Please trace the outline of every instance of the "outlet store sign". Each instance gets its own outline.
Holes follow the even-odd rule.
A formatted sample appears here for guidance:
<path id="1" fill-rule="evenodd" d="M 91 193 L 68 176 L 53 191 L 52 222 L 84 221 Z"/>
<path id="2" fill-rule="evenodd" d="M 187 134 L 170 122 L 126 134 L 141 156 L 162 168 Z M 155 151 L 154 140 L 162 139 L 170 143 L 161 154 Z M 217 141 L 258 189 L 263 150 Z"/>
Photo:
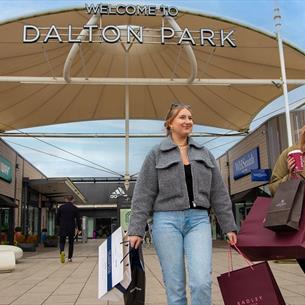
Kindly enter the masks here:
<path id="1" fill-rule="evenodd" d="M 12 180 L 12 163 L 8 160 L 0 156 L 0 179 L 4 180 L 8 182 L 11 182 Z"/>
<path id="2" fill-rule="evenodd" d="M 23 27 L 23 43 L 35 43 L 37 42 L 48 43 L 49 41 L 63 43 L 63 42 L 74 43 L 80 43 L 84 42 L 95 43 L 115 43 L 123 41 L 127 43 L 137 42 L 141 44 L 146 42 L 145 39 L 152 40 L 151 36 L 145 35 L 146 30 L 144 26 L 138 25 L 114 25 L 100 26 L 96 24 L 84 24 L 81 28 L 68 24 L 64 27 L 58 26 L 54 24 L 48 27 L 42 27 L 32 24 L 25 24 Z M 228 30 L 220 29 L 214 30 L 207 28 L 201 28 L 194 30 L 186 27 L 178 30 L 170 26 L 164 26 L 163 23 L 157 31 L 159 36 L 158 40 L 162 44 L 169 42 L 179 45 L 187 43 L 193 45 L 219 47 L 237 47 L 234 37 L 234 30 Z M 134 5 L 119 5 L 115 6 L 108 4 L 85 4 L 85 10 L 88 15 L 101 15 L 99 16 L 112 15 L 145 16 L 176 17 L 179 13 L 178 8 L 171 6 L 160 6 L 148 5 L 144 6 Z M 85 30 L 88 33 L 81 39 L 79 35 L 81 30 Z"/>

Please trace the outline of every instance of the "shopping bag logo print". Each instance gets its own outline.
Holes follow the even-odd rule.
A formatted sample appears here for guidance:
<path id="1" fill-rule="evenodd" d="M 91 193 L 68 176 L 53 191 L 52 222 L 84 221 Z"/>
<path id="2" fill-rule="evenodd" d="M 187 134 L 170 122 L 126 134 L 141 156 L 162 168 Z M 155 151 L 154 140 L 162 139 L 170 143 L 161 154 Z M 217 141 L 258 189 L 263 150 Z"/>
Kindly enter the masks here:
<path id="1" fill-rule="evenodd" d="M 282 200 L 274 206 L 279 207 L 283 207 L 287 205 L 287 202 L 284 200 Z"/>
<path id="2" fill-rule="evenodd" d="M 142 289 L 138 287 L 136 287 L 132 289 L 131 288 L 130 293 L 132 293 L 138 291 L 142 291 Z"/>
<path id="3" fill-rule="evenodd" d="M 258 305 L 262 303 L 263 301 L 263 296 L 260 295 L 260 296 L 251 297 L 242 299 L 243 300 L 237 301 L 236 305 Z"/>

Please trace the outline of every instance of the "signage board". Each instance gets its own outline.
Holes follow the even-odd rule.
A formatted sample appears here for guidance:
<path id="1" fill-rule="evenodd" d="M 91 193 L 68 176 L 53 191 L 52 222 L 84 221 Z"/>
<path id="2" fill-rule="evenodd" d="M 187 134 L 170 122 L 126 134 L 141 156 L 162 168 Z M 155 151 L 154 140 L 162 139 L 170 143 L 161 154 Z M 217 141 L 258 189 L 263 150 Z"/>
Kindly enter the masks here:
<path id="1" fill-rule="evenodd" d="M 128 225 L 129 225 L 131 209 L 127 208 L 121 208 L 120 211 L 120 224 L 118 224 L 122 227 L 123 231 L 127 231 L 128 229 Z"/>
<path id="2" fill-rule="evenodd" d="M 0 179 L 4 180 L 10 183 L 12 180 L 12 163 L 8 160 L 1 156 L 0 157 Z"/>
<path id="3" fill-rule="evenodd" d="M 255 169 L 251 170 L 251 181 L 269 181 L 271 176 L 271 169 Z"/>
<path id="4" fill-rule="evenodd" d="M 260 148 L 256 147 L 243 155 L 239 158 L 233 161 L 233 176 L 234 180 L 240 179 L 241 178 L 251 173 L 251 170 L 258 169 L 260 168 L 259 149 Z"/>
<path id="5" fill-rule="evenodd" d="M 49 41 L 62 43 L 64 42 L 80 44 L 84 42 L 95 43 L 125 43 L 129 44 L 140 43 L 155 43 L 157 38 L 161 44 L 174 44 L 180 45 L 188 43 L 194 46 L 231 47 L 235 48 L 237 45 L 234 36 L 235 29 L 212 29 L 207 27 L 195 29 L 186 28 L 178 29 L 171 25 L 167 26 L 164 25 L 164 18 L 174 18 L 178 16 L 179 11 L 175 6 L 136 5 L 126 5 L 120 4 L 116 5 L 106 4 L 85 4 L 85 12 L 93 19 L 80 27 L 69 24 L 59 26 L 55 24 L 49 26 L 33 24 L 23 24 L 23 43 L 35 43 L 37 42 L 48 43 Z M 129 25 L 104 24 L 98 19 L 106 15 L 129 16 L 144 16 L 148 17 L 155 16 L 160 16 L 160 26 L 154 29 L 150 29 L 141 24 L 137 25 Z M 152 36 L 151 31 L 155 31 Z"/>

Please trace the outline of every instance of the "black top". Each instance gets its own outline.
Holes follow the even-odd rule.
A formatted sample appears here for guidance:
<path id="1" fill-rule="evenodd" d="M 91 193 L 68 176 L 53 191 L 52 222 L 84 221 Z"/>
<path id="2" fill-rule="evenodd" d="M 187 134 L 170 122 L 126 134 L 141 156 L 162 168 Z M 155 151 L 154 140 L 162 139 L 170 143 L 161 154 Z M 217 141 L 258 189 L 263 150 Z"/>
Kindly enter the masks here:
<path id="1" fill-rule="evenodd" d="M 57 210 L 56 221 L 57 225 L 59 225 L 59 236 L 62 236 L 75 235 L 75 229 L 81 230 L 81 223 L 78 211 L 78 209 L 73 203 L 69 202 L 67 202 L 59 207 L 58 212 Z"/>
<path id="2" fill-rule="evenodd" d="M 206 208 L 199 206 L 194 205 L 193 185 L 192 178 L 191 164 L 187 164 L 189 165 L 184 165 L 185 175 L 185 179 L 187 187 L 188 195 L 189 198 L 190 208 L 195 209 L 206 209 Z"/>

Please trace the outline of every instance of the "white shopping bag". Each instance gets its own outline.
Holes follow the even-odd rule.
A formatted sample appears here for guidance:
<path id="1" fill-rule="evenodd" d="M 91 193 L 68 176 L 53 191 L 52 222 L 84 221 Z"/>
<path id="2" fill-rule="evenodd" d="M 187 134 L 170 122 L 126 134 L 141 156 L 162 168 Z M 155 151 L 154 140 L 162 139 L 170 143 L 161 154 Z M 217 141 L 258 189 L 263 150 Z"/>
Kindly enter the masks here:
<path id="1" fill-rule="evenodd" d="M 120 227 L 99 246 L 98 293 L 98 299 L 107 300 L 117 302 L 121 301 L 124 305 L 124 294 L 128 287 L 131 281 L 131 276 L 130 261 L 128 253 L 129 253 L 129 244 L 126 240 L 126 237 L 121 227 Z"/>

